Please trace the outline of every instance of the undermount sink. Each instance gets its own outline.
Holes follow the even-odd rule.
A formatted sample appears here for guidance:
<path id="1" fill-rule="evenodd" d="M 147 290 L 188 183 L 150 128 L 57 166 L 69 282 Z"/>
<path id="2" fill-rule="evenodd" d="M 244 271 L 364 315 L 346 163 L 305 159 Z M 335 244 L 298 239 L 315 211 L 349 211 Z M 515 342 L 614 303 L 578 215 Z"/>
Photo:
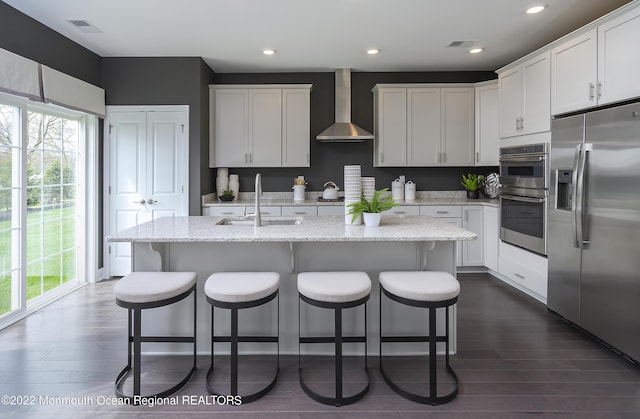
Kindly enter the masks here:
<path id="1" fill-rule="evenodd" d="M 261 226 L 274 225 L 280 225 L 284 226 L 289 225 L 297 225 L 302 224 L 303 218 L 299 217 L 262 217 L 261 222 Z M 216 225 L 233 225 L 250 226 L 254 225 L 254 219 L 250 218 L 242 217 L 236 218 L 223 218 L 216 222 Z"/>

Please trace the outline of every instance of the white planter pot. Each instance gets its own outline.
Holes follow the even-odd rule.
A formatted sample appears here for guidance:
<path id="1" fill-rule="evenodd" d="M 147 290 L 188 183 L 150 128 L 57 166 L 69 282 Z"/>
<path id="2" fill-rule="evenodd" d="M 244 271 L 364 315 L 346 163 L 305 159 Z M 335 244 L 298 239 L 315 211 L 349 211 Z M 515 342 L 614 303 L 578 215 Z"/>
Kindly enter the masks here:
<path id="1" fill-rule="evenodd" d="M 381 213 L 365 213 L 367 212 L 363 213 L 363 218 L 365 226 L 373 226 L 371 227 L 379 226 L 381 217 Z"/>

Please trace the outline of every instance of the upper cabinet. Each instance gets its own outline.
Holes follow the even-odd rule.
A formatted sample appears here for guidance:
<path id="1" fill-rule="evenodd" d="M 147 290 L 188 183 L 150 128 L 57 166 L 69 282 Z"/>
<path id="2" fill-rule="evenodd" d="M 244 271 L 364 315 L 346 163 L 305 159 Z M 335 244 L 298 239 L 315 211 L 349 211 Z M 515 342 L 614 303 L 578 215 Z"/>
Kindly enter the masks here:
<path id="1" fill-rule="evenodd" d="M 520 64 L 499 73 L 498 77 L 499 83 L 500 137 L 503 138 L 548 131 L 550 130 L 550 51 L 545 51 Z"/>
<path id="2" fill-rule="evenodd" d="M 310 163 L 310 85 L 253 85 L 249 86 L 227 85 L 210 86 L 210 167 L 308 167 Z"/>
<path id="3" fill-rule="evenodd" d="M 374 94 L 374 166 L 381 167 L 426 166 L 466 166 L 474 164 L 474 91 L 472 87 L 463 86 L 449 87 L 440 87 L 425 85 L 376 85 L 373 90 Z"/>
<path id="4" fill-rule="evenodd" d="M 476 157 L 475 162 L 476 166 L 498 166 L 499 144 L 499 110 L 498 83 L 494 81 L 490 83 L 484 83 L 475 87 L 475 149 Z"/>
<path id="5" fill-rule="evenodd" d="M 637 52 L 637 41 L 640 37 L 640 7 L 636 7 L 622 14 L 606 20 L 591 30 L 577 34 L 551 50 L 551 111 L 554 115 L 611 103 L 640 96 L 640 85 L 636 80 L 640 70 L 640 56 Z"/>

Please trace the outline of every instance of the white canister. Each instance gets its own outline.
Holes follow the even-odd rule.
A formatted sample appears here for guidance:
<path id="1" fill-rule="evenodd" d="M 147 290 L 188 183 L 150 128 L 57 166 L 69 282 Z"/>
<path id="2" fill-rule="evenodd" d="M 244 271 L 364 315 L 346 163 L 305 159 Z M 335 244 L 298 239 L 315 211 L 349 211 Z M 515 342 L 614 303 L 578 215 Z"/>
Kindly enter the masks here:
<path id="1" fill-rule="evenodd" d="M 306 200 L 305 199 L 305 192 L 306 186 L 304 185 L 293 185 L 293 200 L 297 202 Z"/>
<path id="2" fill-rule="evenodd" d="M 404 197 L 405 201 L 415 201 L 416 197 L 416 184 L 412 181 L 408 181 L 405 185 L 405 192 Z"/>
<path id="3" fill-rule="evenodd" d="M 229 185 L 229 189 L 233 191 L 234 197 L 234 201 L 236 201 L 238 200 L 239 190 L 239 182 L 231 182 L 230 180 Z"/>
<path id="4" fill-rule="evenodd" d="M 392 182 L 392 197 L 395 202 L 399 202 L 403 201 L 404 197 L 404 183 L 399 179 L 397 179 Z"/>

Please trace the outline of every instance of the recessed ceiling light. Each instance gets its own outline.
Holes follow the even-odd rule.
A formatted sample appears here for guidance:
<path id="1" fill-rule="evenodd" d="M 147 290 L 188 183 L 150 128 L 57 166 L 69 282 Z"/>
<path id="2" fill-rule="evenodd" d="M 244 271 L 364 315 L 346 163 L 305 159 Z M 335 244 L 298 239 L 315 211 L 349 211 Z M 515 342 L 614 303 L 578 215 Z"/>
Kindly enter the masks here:
<path id="1" fill-rule="evenodd" d="M 265 49 L 261 52 L 265 55 L 274 55 L 276 52 L 276 50 L 274 49 Z"/>
<path id="2" fill-rule="evenodd" d="M 547 6 L 545 5 L 536 5 L 528 8 L 526 11 L 527 14 L 535 14 L 539 13 L 544 10 Z"/>
<path id="3" fill-rule="evenodd" d="M 475 54 L 479 53 L 483 51 L 483 48 L 474 48 L 468 51 L 470 52 L 468 53 Z"/>
<path id="4" fill-rule="evenodd" d="M 379 53 L 380 51 L 380 50 L 375 48 L 371 48 L 366 51 L 367 54 L 371 55 L 375 55 Z"/>

